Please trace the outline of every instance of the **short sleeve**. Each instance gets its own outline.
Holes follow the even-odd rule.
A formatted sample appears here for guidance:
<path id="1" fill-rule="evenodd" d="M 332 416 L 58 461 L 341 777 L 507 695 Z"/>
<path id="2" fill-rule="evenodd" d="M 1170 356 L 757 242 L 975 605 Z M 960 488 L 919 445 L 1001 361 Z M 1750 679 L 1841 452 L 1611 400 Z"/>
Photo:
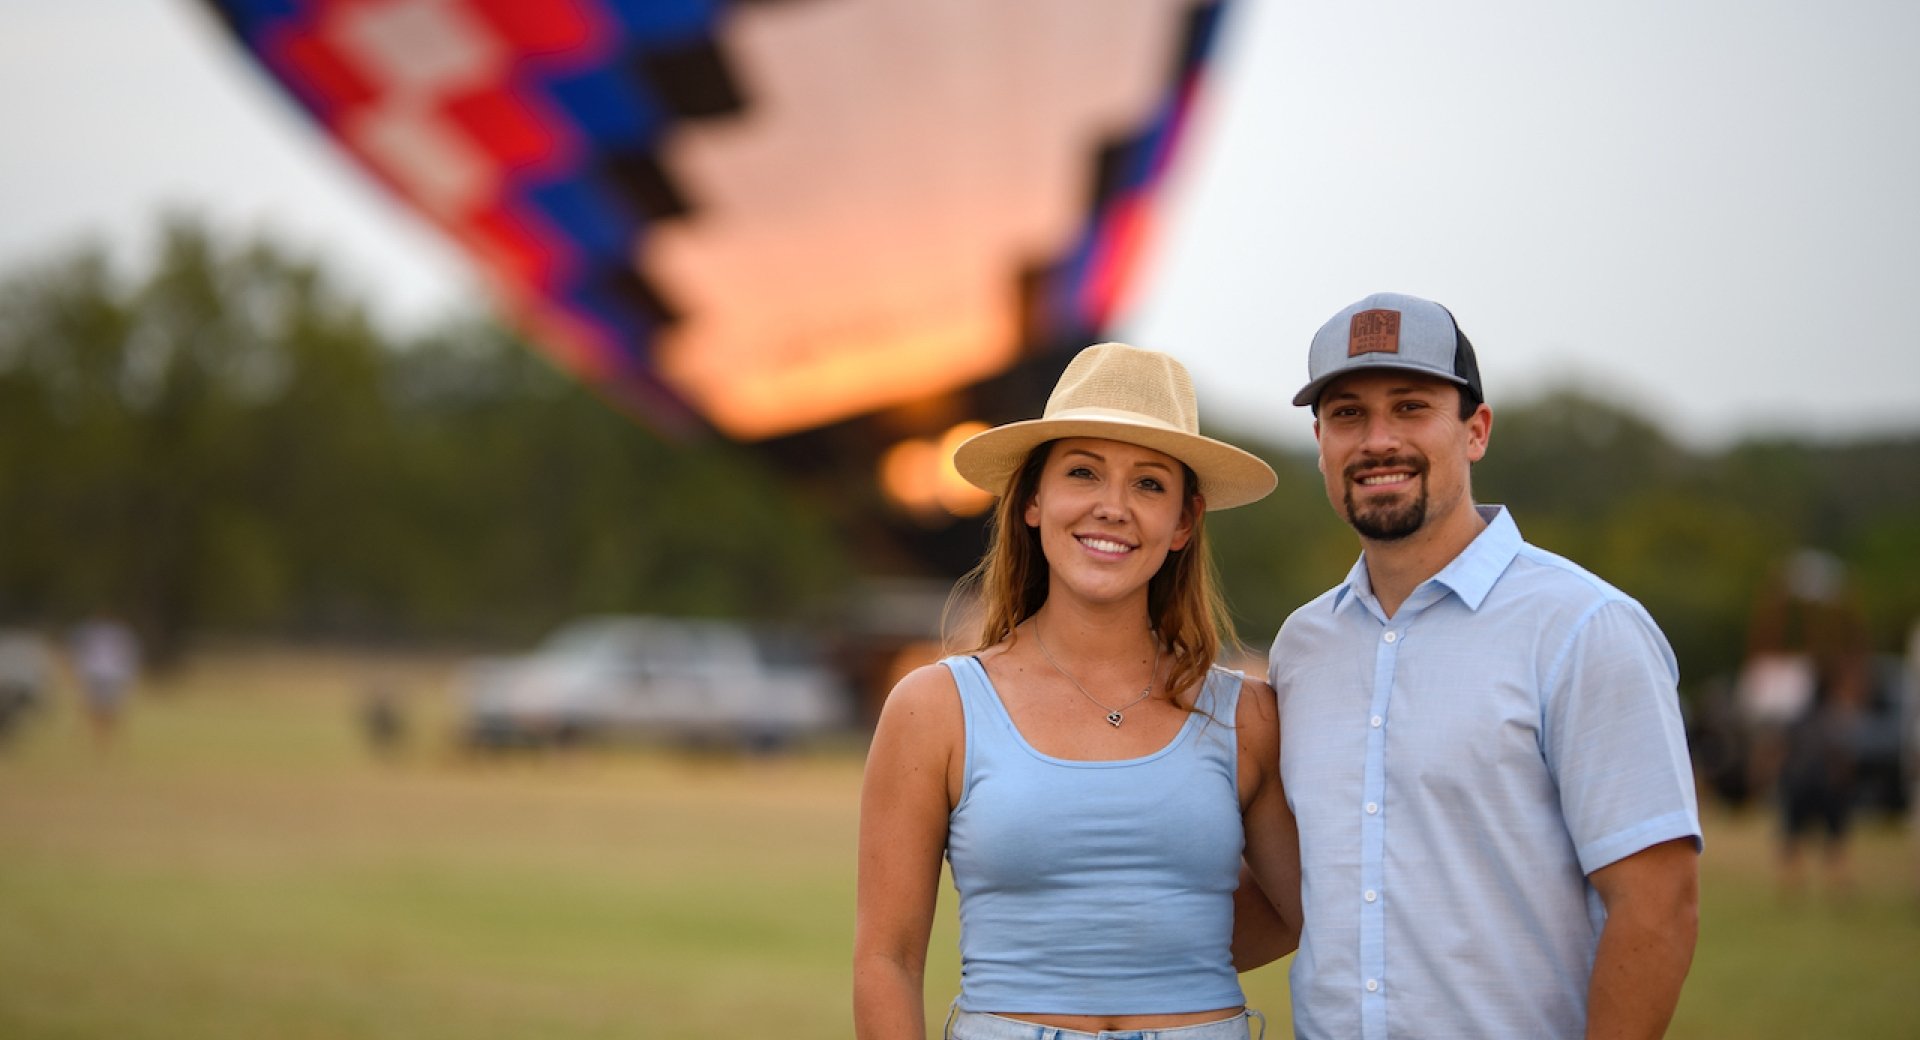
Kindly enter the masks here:
<path id="1" fill-rule="evenodd" d="M 1660 842 L 1691 836 L 1698 848 L 1701 837 L 1693 777 L 1677 695 L 1678 667 L 1669 643 L 1643 608 L 1628 598 L 1611 598 L 1597 605 L 1574 629 L 1547 676 L 1543 750 L 1558 789 L 1562 810 L 1583 871 L 1588 874 Z"/>

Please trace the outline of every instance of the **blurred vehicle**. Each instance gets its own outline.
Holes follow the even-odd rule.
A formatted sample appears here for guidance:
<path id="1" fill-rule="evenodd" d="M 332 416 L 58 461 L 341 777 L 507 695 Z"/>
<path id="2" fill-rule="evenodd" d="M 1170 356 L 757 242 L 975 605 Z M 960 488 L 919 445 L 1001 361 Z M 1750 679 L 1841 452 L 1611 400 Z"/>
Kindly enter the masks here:
<path id="1" fill-rule="evenodd" d="M 9 737 L 20 720 L 45 703 L 52 670 L 52 654 L 43 638 L 35 632 L 16 629 L 0 629 L 0 741 Z"/>
<path id="2" fill-rule="evenodd" d="M 731 622 L 636 616 L 604 616 L 581 619 L 560 628 L 529 656 L 474 660 L 456 680 L 465 716 L 464 738 L 474 747 L 491 748 L 560 745 L 590 740 L 635 739 L 768 750 L 848 726 L 852 719 L 851 696 L 843 679 L 820 663 L 815 648 L 805 640 Z"/>

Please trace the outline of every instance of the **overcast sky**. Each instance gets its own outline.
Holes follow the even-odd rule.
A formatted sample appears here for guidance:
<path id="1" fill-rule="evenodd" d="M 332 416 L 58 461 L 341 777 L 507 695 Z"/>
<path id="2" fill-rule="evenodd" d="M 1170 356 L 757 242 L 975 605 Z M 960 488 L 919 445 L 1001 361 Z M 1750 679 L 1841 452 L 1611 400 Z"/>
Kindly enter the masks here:
<path id="1" fill-rule="evenodd" d="M 1900 0 L 1617 2 L 1579 5 L 1477 0 L 1452 3 L 1239 1 L 1229 23 L 1209 105 L 1185 155 L 1161 247 L 1122 336 L 1185 358 L 1200 388 L 1203 415 L 1304 445 L 1308 419 L 1284 402 L 1304 379 L 1305 343 L 1327 315 L 1375 289 L 1416 293 L 1447 303 L 1477 345 L 1494 407 L 1570 380 L 1622 399 L 1698 446 L 1761 430 L 1839 435 L 1920 428 L 1920 4 Z M 426 226 L 356 173 L 188 0 L 0 0 L 0 271 L 93 237 L 135 260 L 150 246 L 155 214 L 166 205 L 195 209 L 230 231 L 266 230 L 320 256 L 392 321 L 415 324 L 482 298 L 462 259 Z"/>

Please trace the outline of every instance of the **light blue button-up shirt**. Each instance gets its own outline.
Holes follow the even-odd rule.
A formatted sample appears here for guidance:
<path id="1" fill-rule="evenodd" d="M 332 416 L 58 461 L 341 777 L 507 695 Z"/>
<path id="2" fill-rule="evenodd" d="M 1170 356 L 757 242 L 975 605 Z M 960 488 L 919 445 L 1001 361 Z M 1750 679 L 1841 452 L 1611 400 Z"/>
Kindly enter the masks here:
<path id="1" fill-rule="evenodd" d="M 1503 507 L 1479 507 L 1489 525 L 1459 557 L 1416 589 L 1390 620 L 1374 595 L 1363 556 L 1344 582 L 1291 615 L 1272 646 L 1268 672 L 1281 704 L 1283 778 L 1300 830 L 1305 928 L 1290 978 L 1296 1033 L 1301 1038 L 1547 1038 L 1582 1036 L 1588 983 L 1605 911 L 1586 875 L 1656 843 L 1701 834 L 1676 690 L 1677 666 L 1669 644 L 1641 605 L 1575 564 L 1525 543 Z"/>

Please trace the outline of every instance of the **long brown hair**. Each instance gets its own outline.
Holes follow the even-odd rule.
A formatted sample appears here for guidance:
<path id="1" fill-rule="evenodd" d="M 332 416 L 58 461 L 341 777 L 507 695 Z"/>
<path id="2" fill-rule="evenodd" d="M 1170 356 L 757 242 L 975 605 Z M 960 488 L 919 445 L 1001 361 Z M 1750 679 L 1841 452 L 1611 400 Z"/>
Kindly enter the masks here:
<path id="1" fill-rule="evenodd" d="M 1148 619 L 1170 660 L 1167 689 L 1174 691 L 1176 703 L 1192 709 L 1192 701 L 1179 696 L 1199 683 L 1224 647 L 1239 647 L 1205 535 L 1205 512 L 1196 473 L 1181 463 L 1185 509 L 1193 528 L 1186 547 L 1171 552 L 1148 584 Z M 972 595 L 981 620 L 977 644 L 963 652 L 976 652 L 1010 638 L 1019 624 L 1037 613 L 1048 595 L 1050 571 L 1037 531 L 1025 524 L 1024 513 L 1035 495 L 1054 440 L 1035 446 L 1010 478 L 989 522 L 989 548 L 978 564 L 961 579 L 949 601 L 949 616 L 956 601 Z"/>

